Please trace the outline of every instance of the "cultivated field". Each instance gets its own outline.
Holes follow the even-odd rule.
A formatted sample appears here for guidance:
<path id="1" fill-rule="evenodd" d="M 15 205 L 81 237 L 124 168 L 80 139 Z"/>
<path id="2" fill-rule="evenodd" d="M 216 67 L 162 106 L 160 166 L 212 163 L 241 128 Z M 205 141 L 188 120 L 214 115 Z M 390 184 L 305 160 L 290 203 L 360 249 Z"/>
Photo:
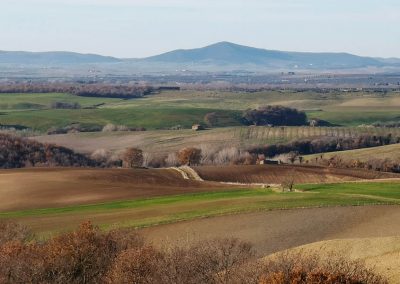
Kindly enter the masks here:
<path id="1" fill-rule="evenodd" d="M 0 218 L 10 219 L 29 225 L 37 232 L 43 235 L 69 229 L 86 220 L 91 220 L 105 229 L 113 226 L 130 227 L 143 227 L 192 219 L 253 211 L 328 206 L 387 204 L 400 204 L 400 184 L 397 179 L 390 182 L 358 183 L 327 185 L 295 185 L 301 191 L 284 193 L 271 189 L 239 185 L 230 185 L 211 182 L 198 182 L 183 179 L 176 170 L 125 170 L 51 169 L 26 169 L 24 170 L 5 170 L 0 173 L 1 179 L 0 196 L 2 201 Z M 301 173 L 304 182 L 315 182 L 316 170 L 310 172 L 305 171 Z M 354 176 L 350 175 L 349 179 L 358 180 Z"/>
<path id="2" fill-rule="evenodd" d="M 52 207 L 62 207 L 125 200 L 182 194 L 187 193 L 221 190 L 227 187 L 219 183 L 207 182 L 199 182 L 183 179 L 180 173 L 171 169 L 82 169 L 37 168 L 33 169 L 0 170 L 0 194 L 1 198 L 0 211 L 22 210 Z"/>
<path id="3" fill-rule="evenodd" d="M 235 237 L 254 243 L 259 256 L 264 256 L 279 251 L 310 243 L 326 240 L 338 239 L 359 238 L 386 237 L 400 235 L 400 223 L 392 221 L 400 219 L 400 206 L 381 206 L 338 207 L 280 210 L 214 217 L 214 218 L 199 219 L 141 229 L 148 240 L 158 245 L 162 245 L 169 242 L 194 242 L 204 239 L 211 239 L 219 237 Z"/>
<path id="4" fill-rule="evenodd" d="M 327 137 L 355 137 L 362 134 L 375 135 L 386 135 L 390 133 L 394 136 L 400 136 L 400 128 L 374 128 L 352 127 L 249 127 L 240 126 L 242 127 L 232 127 L 218 128 L 197 132 L 190 130 L 167 130 L 132 132 L 124 132 L 72 133 L 68 134 L 35 136 L 34 139 L 40 142 L 52 143 L 73 149 L 78 152 L 89 153 L 99 149 L 104 149 L 116 152 L 123 150 L 128 147 L 137 147 L 147 152 L 156 153 L 168 154 L 190 146 L 198 147 L 200 146 L 217 150 L 224 148 L 235 147 L 241 149 L 245 149 L 249 147 L 285 142 L 297 139 L 318 137 L 322 136 Z"/>
<path id="5" fill-rule="evenodd" d="M 195 169 L 203 179 L 211 181 L 247 183 L 255 183 L 280 184 L 288 179 L 293 179 L 295 183 L 321 183 L 338 182 L 351 181 L 392 178 L 399 178 L 400 175 L 388 173 L 371 171 L 346 169 L 328 168 L 313 166 L 265 165 L 250 165 L 248 166 L 228 166 L 224 167 L 210 166 L 195 167 Z"/>

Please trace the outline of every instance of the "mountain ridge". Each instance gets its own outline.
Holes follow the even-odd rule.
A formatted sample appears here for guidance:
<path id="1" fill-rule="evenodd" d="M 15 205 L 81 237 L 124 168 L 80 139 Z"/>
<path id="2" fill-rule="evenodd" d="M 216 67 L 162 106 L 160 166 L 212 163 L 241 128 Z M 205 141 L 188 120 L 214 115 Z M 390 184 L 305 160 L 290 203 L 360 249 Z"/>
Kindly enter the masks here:
<path id="1" fill-rule="evenodd" d="M 239 68 L 246 69 L 258 68 L 256 69 L 275 70 L 284 69 L 315 70 L 352 69 L 374 67 L 378 68 L 387 67 L 400 67 L 400 59 L 396 58 L 377 58 L 360 56 L 342 52 L 299 52 L 272 50 L 251 47 L 224 41 L 203 47 L 191 49 L 179 49 L 148 57 L 142 58 L 119 58 L 94 54 L 86 54 L 62 51 L 38 52 L 14 51 L 0 51 L 0 64 L 21 65 L 59 65 L 108 64 L 122 64 L 129 67 L 142 68 L 150 66 L 155 69 L 160 68 L 181 69 L 202 69 L 204 70 L 216 68 L 230 70 L 234 70 Z"/>

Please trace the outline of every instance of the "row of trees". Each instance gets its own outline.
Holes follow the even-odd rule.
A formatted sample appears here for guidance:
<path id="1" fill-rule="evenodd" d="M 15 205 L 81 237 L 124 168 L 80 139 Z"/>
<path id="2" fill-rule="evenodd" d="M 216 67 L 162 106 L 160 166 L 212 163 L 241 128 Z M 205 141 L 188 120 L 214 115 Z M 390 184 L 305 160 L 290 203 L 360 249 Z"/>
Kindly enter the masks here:
<path id="1" fill-rule="evenodd" d="M 142 97 L 151 93 L 154 91 L 154 87 L 143 85 L 135 85 L 127 84 L 123 85 L 117 84 L 104 84 L 96 83 L 90 84 L 68 83 L 14 83 L 10 84 L 0 84 L 0 93 L 68 93 L 79 96 L 92 97 L 101 97 L 124 98 L 133 98 Z"/>
<path id="2" fill-rule="evenodd" d="M 193 284 L 198 283 L 211 284 L 244 283 L 248 284 L 321 283 L 331 284 L 346 283 L 385 284 L 386 280 L 364 266 L 362 262 L 351 261 L 342 257 L 330 254 L 330 258 L 324 258 L 316 253 L 281 253 L 272 258 L 260 260 L 255 257 L 255 250 L 251 244 L 234 238 L 216 239 L 180 246 L 169 246 L 163 249 L 157 249 L 146 243 L 135 231 L 125 230 L 114 230 L 104 233 L 88 221 L 72 232 L 66 233 L 39 242 L 35 241 L 24 226 L 12 224 L 0 223 L 0 282 L 5 284 L 18 283 L 134 283 L 142 284 L 149 283 Z"/>
<path id="3" fill-rule="evenodd" d="M 238 165 L 247 165 L 256 164 L 267 159 L 272 159 L 286 163 L 304 162 L 301 155 L 356 149 L 385 145 L 397 142 L 399 138 L 394 138 L 390 135 L 386 136 L 371 136 L 366 135 L 354 138 L 338 138 L 330 137 L 314 139 L 298 140 L 288 143 L 266 145 L 259 147 L 253 147 L 249 149 L 240 149 L 236 147 L 217 147 L 204 144 L 197 147 L 186 147 L 176 152 L 168 153 L 148 153 L 136 148 L 128 148 L 124 152 L 117 154 L 104 150 L 96 150 L 91 157 L 106 166 L 121 165 L 125 167 L 152 167 L 157 168 L 161 167 L 185 165 L 227 165 L 231 164 Z M 391 163 L 391 168 L 396 168 L 395 164 Z"/>
<path id="4" fill-rule="evenodd" d="M 290 143 L 274 144 L 250 148 L 248 153 L 255 154 L 262 154 L 268 157 L 274 157 L 274 156 L 291 152 L 296 152 L 302 155 L 337 151 L 357 149 L 387 145 L 400 142 L 400 137 L 394 137 L 390 134 L 384 136 L 370 135 L 362 135 L 358 137 L 339 138 L 331 137 L 296 140 Z"/>
<path id="5" fill-rule="evenodd" d="M 394 159 L 386 158 L 382 159 L 378 158 L 373 158 L 363 161 L 356 159 L 344 159 L 338 155 L 328 158 L 324 158 L 322 154 L 321 157 L 310 160 L 310 162 L 316 164 L 330 167 L 341 168 L 346 168 L 365 169 L 379 171 L 387 172 L 400 173 L 400 159 Z"/>

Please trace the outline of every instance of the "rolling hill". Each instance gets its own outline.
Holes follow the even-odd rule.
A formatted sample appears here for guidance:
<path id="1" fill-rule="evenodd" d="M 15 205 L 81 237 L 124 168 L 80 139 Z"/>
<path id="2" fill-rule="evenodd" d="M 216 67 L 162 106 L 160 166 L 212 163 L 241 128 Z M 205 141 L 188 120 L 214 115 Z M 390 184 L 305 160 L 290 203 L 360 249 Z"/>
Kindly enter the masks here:
<path id="1" fill-rule="evenodd" d="M 159 55 L 142 59 L 146 62 L 156 62 L 194 65 L 215 65 L 219 66 L 236 65 L 250 65 L 267 67 L 284 68 L 314 69 L 325 68 L 331 69 L 354 68 L 366 67 L 370 66 L 381 67 L 386 64 L 381 60 L 367 57 L 362 57 L 346 53 L 314 53 L 292 52 L 279 51 L 262 49 L 244 46 L 228 42 L 221 42 L 201 48 L 185 50 L 176 50 Z"/>

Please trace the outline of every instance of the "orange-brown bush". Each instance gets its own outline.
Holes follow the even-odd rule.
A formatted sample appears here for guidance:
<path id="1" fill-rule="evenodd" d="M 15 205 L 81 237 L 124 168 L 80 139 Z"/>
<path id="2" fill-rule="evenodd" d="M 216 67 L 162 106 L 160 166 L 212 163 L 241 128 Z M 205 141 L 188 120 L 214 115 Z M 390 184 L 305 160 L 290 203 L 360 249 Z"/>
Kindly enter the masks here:
<path id="1" fill-rule="evenodd" d="M 294 284 L 307 283 L 344 283 L 348 284 L 363 283 L 369 284 L 386 283 L 385 280 L 364 267 L 361 263 L 334 257 L 325 260 L 317 254 L 306 254 L 301 252 L 292 254 L 284 253 L 265 261 L 260 261 L 255 258 L 255 252 L 250 244 L 233 238 L 204 241 L 190 246 L 174 246 L 160 251 L 150 245 L 146 245 L 138 234 L 131 230 L 114 230 L 104 233 L 88 222 L 83 224 L 75 231 L 62 234 L 43 242 L 26 242 L 26 238 L 14 233 L 15 238 L 2 236 L 4 232 L 0 231 L 0 237 L 7 241 L 0 244 L 0 283 L 176 283 L 180 284 L 203 283 L 217 284 L 238 283 L 272 283 L 279 284 L 290 283 Z"/>
<path id="2" fill-rule="evenodd" d="M 384 278 L 377 275 L 370 269 L 366 268 L 362 262 L 358 261 L 351 261 L 340 256 L 334 253 L 330 253 L 328 257 L 323 257 L 317 252 L 306 252 L 301 251 L 293 253 L 289 252 L 280 253 L 276 256 L 266 261 L 263 266 L 263 272 L 259 283 L 262 284 L 335 284 L 382 284 L 387 282 Z"/>
<path id="3" fill-rule="evenodd" d="M 177 153 L 177 157 L 181 165 L 196 165 L 200 163 L 201 157 L 201 149 L 190 147 L 189 148 L 185 148 L 181 150 Z"/>
<path id="4" fill-rule="evenodd" d="M 17 223 L 2 221 L 0 221 L 0 245 L 1 245 L 10 241 L 19 241 L 24 242 L 29 240 L 33 238 L 33 234 L 31 230 L 27 227 L 23 225 Z"/>

